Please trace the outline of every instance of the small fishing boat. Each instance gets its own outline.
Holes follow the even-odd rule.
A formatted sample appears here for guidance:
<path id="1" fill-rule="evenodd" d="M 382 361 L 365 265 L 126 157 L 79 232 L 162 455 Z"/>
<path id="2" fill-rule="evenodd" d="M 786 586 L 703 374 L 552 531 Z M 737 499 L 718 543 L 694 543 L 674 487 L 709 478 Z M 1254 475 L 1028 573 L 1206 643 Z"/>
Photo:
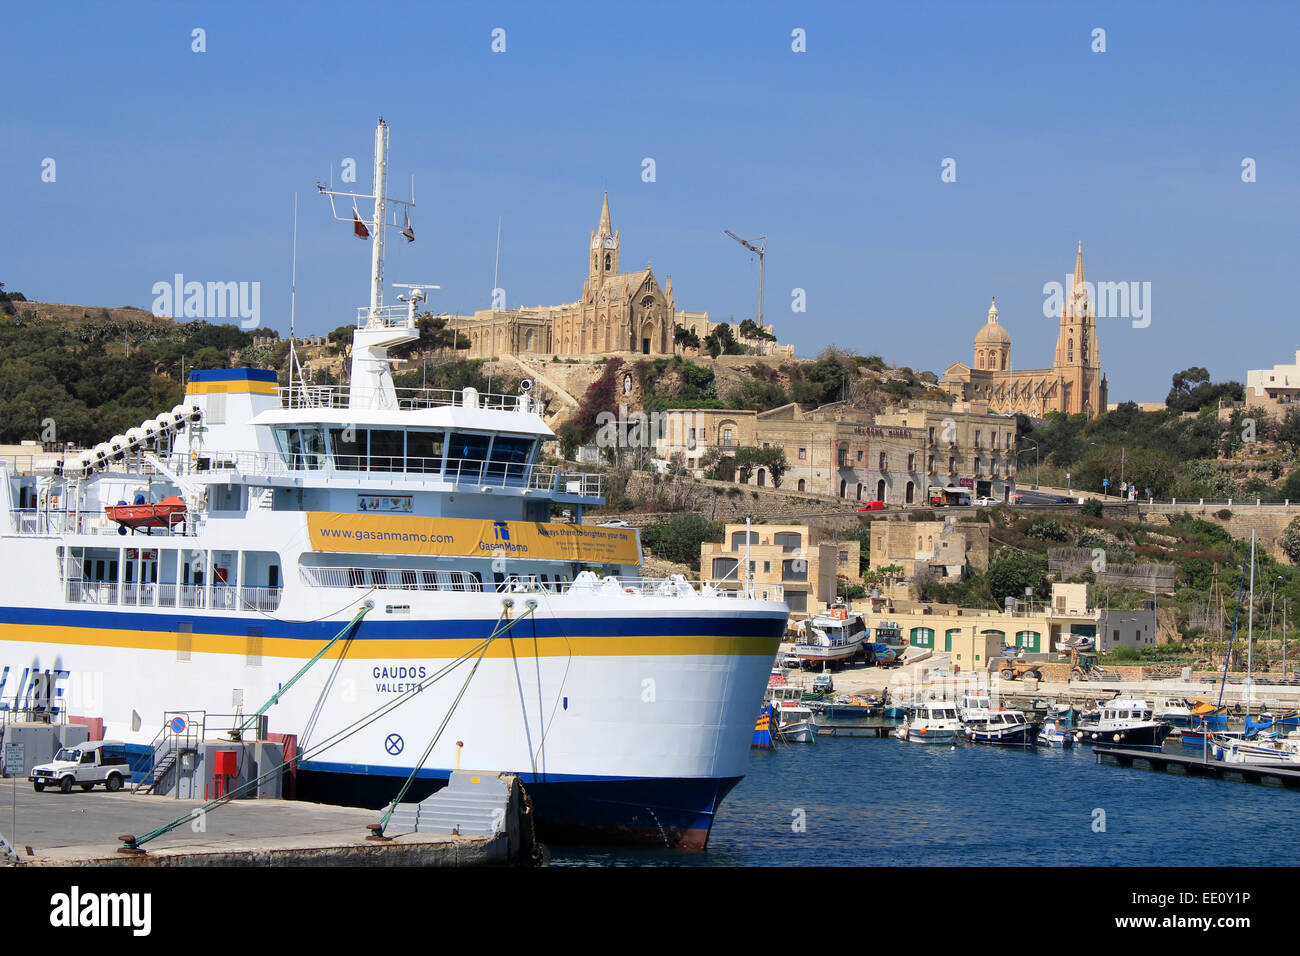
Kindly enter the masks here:
<path id="1" fill-rule="evenodd" d="M 1190 727 L 1193 719 L 1192 704 L 1184 698 L 1163 698 L 1155 700 L 1153 709 L 1156 718 L 1177 727 Z"/>
<path id="2" fill-rule="evenodd" d="M 975 743 L 983 743 L 1007 746 L 1033 746 L 1040 734 L 1040 722 L 1029 720 L 1022 711 L 1008 708 L 995 707 L 988 710 L 984 718 L 980 720 L 965 721 L 967 739 Z"/>
<path id="3" fill-rule="evenodd" d="M 105 511 L 108 518 L 120 525 L 123 533 L 128 529 L 151 528 L 171 528 L 184 521 L 187 510 L 185 502 L 177 496 L 169 496 L 156 503 L 150 503 L 137 499 L 136 504 L 127 504 L 123 501 L 114 506 L 106 506 Z"/>
<path id="4" fill-rule="evenodd" d="M 1282 737 L 1262 737 L 1256 740 L 1244 740 L 1225 738 L 1213 738 L 1213 759 L 1227 763 L 1250 764 L 1300 764 L 1300 735 L 1293 735 Z"/>
<path id="5" fill-rule="evenodd" d="M 815 743 L 818 729 L 813 712 L 808 705 L 803 702 L 801 688 L 789 685 L 782 687 L 769 687 L 769 703 L 773 710 L 772 732 L 783 742 L 798 743 Z"/>
<path id="6" fill-rule="evenodd" d="M 950 701 L 936 700 L 923 702 L 906 721 L 893 731 L 893 736 L 905 741 L 921 743 L 952 743 L 958 739 L 963 731 L 956 705 Z"/>
<path id="7" fill-rule="evenodd" d="M 1173 728 L 1170 724 L 1155 719 L 1153 710 L 1145 700 L 1121 697 L 1107 702 L 1102 706 L 1099 718 L 1095 721 L 1081 723 L 1075 734 L 1077 740 L 1095 746 L 1159 751 Z"/>
<path id="8" fill-rule="evenodd" d="M 1080 711 L 1071 704 L 1054 703 L 1048 706 L 1044 720 L 1044 727 L 1051 723 L 1067 727 L 1072 727 L 1077 723 L 1080 717 Z"/>
<path id="9" fill-rule="evenodd" d="M 1300 727 L 1300 719 L 1295 711 L 1279 714 L 1261 713 L 1258 721 L 1247 715 L 1245 722 L 1244 737 L 1251 738 L 1269 732 L 1276 733 L 1283 728 L 1293 728 Z"/>
<path id="10" fill-rule="evenodd" d="M 828 717 L 838 719 L 864 718 L 878 714 L 881 710 L 880 704 L 876 701 L 855 695 L 837 695 L 833 700 L 822 702 L 820 712 Z"/>
<path id="11" fill-rule="evenodd" d="M 1038 745 L 1050 747 L 1059 747 L 1063 749 L 1073 748 L 1074 740 L 1073 735 L 1057 721 L 1048 721 L 1043 724 L 1039 731 L 1036 742 Z"/>
<path id="12" fill-rule="evenodd" d="M 769 703 L 764 705 L 757 718 L 751 742 L 751 748 L 762 749 L 773 749 L 774 743 L 772 730 L 774 721 L 774 707 Z"/>

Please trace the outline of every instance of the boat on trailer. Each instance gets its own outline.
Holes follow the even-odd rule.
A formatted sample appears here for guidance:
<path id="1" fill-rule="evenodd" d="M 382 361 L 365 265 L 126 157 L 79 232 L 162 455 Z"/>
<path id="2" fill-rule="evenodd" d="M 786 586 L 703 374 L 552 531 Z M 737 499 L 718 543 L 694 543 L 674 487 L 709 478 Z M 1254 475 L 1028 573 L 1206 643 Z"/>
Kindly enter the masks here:
<path id="1" fill-rule="evenodd" d="M 582 524 L 583 510 L 603 503 L 601 476 L 543 462 L 542 447 L 556 438 L 526 382 L 516 394 L 394 387 L 388 350 L 419 340 L 417 309 L 430 287 L 408 286 L 398 306 L 383 303 L 384 234 L 396 203 L 385 195 L 389 127 L 376 127 L 369 305 L 358 309 L 348 385 L 314 385 L 295 376 L 282 388 L 273 369 L 193 370 L 182 404 L 94 448 L 45 465 L 0 462 L 0 689 L 5 718 L 92 719 L 147 767 L 163 759 L 157 745 L 170 712 L 241 716 L 268 702 L 257 731 L 296 738 L 298 798 L 382 809 L 412 777 L 408 800 L 423 800 L 460 767 L 517 774 L 530 796 L 540 839 L 704 847 L 720 802 L 744 774 L 758 703 L 789 615 L 781 589 L 639 576 L 640 544 L 636 529 Z M 185 504 L 183 523 L 151 516 L 148 537 L 119 535 L 137 516 L 109 510 L 142 494 L 146 505 L 175 497 Z M 552 508 L 572 510 L 574 522 L 552 522 Z"/>

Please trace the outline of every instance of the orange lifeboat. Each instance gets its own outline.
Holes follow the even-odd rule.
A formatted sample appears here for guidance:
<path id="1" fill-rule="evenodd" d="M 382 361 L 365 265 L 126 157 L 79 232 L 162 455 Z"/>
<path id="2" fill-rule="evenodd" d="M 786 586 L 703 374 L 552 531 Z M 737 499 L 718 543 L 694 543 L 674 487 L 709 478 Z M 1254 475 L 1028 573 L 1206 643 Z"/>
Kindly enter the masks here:
<path id="1" fill-rule="evenodd" d="M 185 518 L 187 508 L 183 500 L 175 496 L 170 496 L 156 503 L 126 505 L 106 506 L 105 511 L 108 518 L 127 528 L 169 528 Z"/>

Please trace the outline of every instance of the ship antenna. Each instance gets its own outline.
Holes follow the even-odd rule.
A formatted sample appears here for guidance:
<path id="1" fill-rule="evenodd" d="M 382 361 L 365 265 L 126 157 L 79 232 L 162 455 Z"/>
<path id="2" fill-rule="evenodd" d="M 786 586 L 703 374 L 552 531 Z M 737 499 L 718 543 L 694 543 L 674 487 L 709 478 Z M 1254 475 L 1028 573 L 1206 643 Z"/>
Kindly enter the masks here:
<path id="1" fill-rule="evenodd" d="M 294 192 L 294 209 L 291 278 L 291 300 L 289 337 L 290 351 L 289 358 L 288 383 L 290 400 L 292 400 L 293 389 L 294 367 L 296 363 L 296 352 L 294 344 L 295 330 L 296 284 L 296 245 L 298 221 L 298 193 Z"/>
<path id="2" fill-rule="evenodd" d="M 500 216 L 498 218 L 498 229 L 496 247 L 496 253 L 494 265 L 494 275 L 493 284 L 490 294 L 489 308 L 495 309 L 495 304 L 496 292 L 499 287 L 499 267 L 501 232 L 501 226 L 502 220 Z M 488 392 L 491 393 L 492 368 L 489 363 L 488 386 Z M 453 333 L 453 348 L 455 344 L 454 333 Z"/>

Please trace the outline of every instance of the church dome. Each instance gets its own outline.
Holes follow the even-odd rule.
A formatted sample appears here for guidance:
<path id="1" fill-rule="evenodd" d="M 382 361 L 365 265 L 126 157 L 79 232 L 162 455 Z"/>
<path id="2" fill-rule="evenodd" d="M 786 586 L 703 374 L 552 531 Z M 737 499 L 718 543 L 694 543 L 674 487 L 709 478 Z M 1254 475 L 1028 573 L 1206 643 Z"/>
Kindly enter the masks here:
<path id="1" fill-rule="evenodd" d="M 975 338 L 975 347 L 1009 347 L 1011 342 L 1009 334 L 998 322 L 998 313 L 995 298 L 988 312 L 988 322 L 980 329 Z"/>

